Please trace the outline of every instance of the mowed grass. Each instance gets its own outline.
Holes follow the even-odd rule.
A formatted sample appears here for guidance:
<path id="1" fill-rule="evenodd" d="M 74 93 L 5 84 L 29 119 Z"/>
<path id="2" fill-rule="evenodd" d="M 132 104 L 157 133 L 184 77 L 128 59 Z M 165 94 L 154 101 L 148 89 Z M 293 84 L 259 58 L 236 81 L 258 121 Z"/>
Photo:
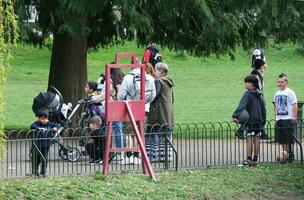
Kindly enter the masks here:
<path id="1" fill-rule="evenodd" d="M 161 48 L 164 60 L 169 66 L 170 70 L 169 75 L 175 82 L 174 93 L 174 110 L 175 122 L 182 123 L 186 122 L 231 121 L 231 115 L 238 103 L 244 92 L 243 81 L 244 77 L 251 72 L 250 64 L 251 60 L 251 53 L 238 49 L 236 51 L 236 61 L 231 61 L 228 55 L 223 55 L 219 59 L 214 56 L 207 58 L 199 58 L 191 56 L 186 56 Z M 41 91 L 45 91 L 47 87 L 51 50 L 44 48 L 40 49 L 28 46 L 20 45 L 13 51 L 13 57 L 11 61 L 11 67 L 7 69 L 5 97 L 6 104 L 5 125 L 5 129 L 27 129 L 31 123 L 35 118 L 32 112 L 31 107 L 34 97 Z M 304 74 L 304 57 L 298 52 L 297 47 L 291 44 L 287 44 L 266 49 L 267 63 L 269 67 L 265 73 L 265 96 L 267 105 L 268 119 L 273 119 L 273 96 L 277 89 L 276 84 L 276 76 L 282 72 L 286 73 L 289 77 L 290 81 L 289 85 L 296 93 L 299 100 L 304 100 L 304 86 L 303 82 Z M 114 60 L 114 56 L 116 52 L 135 52 L 140 59 L 145 48 L 137 48 L 136 42 L 128 42 L 123 45 L 116 46 L 89 52 L 88 57 L 88 79 L 96 81 L 100 73 L 104 71 L 104 65 Z"/>
<path id="2" fill-rule="evenodd" d="M 35 200 L 46 199 L 123 199 L 153 199 L 157 200 L 162 199 L 287 199 L 291 200 L 304 198 L 304 169 L 303 165 L 295 164 L 289 164 L 285 165 L 260 165 L 256 168 L 235 168 L 207 169 L 173 172 L 172 171 L 160 172 L 156 174 L 158 181 L 154 182 L 148 177 L 136 173 L 111 174 L 107 177 L 102 176 L 99 172 L 91 176 L 83 176 L 63 177 L 40 179 L 29 179 L 9 180 L 0 182 L 0 199 L 31 199 Z"/>

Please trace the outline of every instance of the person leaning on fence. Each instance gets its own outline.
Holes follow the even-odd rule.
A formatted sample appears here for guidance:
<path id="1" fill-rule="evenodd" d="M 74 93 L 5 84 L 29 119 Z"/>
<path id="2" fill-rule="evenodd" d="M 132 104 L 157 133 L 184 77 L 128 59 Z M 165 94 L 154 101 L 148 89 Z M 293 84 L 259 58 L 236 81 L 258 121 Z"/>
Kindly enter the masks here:
<path id="1" fill-rule="evenodd" d="M 102 132 L 101 125 L 102 124 L 101 120 L 99 116 L 95 116 L 89 119 L 89 126 L 91 130 L 91 138 L 89 141 L 85 146 L 85 148 L 91 160 L 89 163 L 93 163 L 97 164 L 102 163 L 104 153 L 105 143 L 105 137 L 102 136 Z"/>
<path id="2" fill-rule="evenodd" d="M 284 154 L 286 151 L 290 159 L 294 159 L 293 147 L 294 141 L 293 137 L 294 129 L 294 124 L 296 123 L 297 119 L 298 106 L 297 105 L 297 98 L 295 92 L 288 87 L 288 79 L 287 75 L 282 73 L 278 77 L 277 81 L 277 85 L 279 90 L 275 93 L 274 99 L 275 103 L 275 117 L 276 121 L 275 138 L 276 142 L 282 145 Z M 283 158 L 281 159 L 285 160 L 288 158 Z"/>
<path id="3" fill-rule="evenodd" d="M 169 68 L 168 68 L 167 64 L 163 63 L 158 63 L 155 67 L 155 73 L 156 81 L 155 79 L 156 92 L 156 96 L 154 100 L 150 106 L 150 111 L 148 115 L 147 122 L 147 132 L 151 134 L 146 136 L 146 141 L 147 139 L 146 146 L 148 146 L 147 151 L 151 160 L 164 160 L 164 138 L 167 136 L 172 139 L 172 127 L 174 122 L 173 107 L 174 99 L 173 90 L 174 84 L 173 80 L 168 77 Z M 154 146 L 149 148 L 149 144 Z M 169 157 L 171 157 L 171 152 L 169 152 Z M 168 150 L 171 151 L 171 149 Z"/>
<path id="4" fill-rule="evenodd" d="M 235 122 L 240 122 L 240 117 L 243 112 L 248 112 L 248 119 L 245 123 L 245 130 L 247 142 L 246 146 L 247 148 L 247 159 L 242 164 L 247 165 L 254 167 L 256 166 L 260 149 L 260 142 L 259 140 L 265 123 L 266 117 L 266 111 L 265 106 L 264 99 L 261 92 L 257 89 L 258 87 L 258 80 L 254 75 L 250 75 L 244 79 L 246 91 L 243 96 L 237 108 L 233 114 L 232 117 Z M 253 154 L 253 159 L 252 157 Z"/>
<path id="5" fill-rule="evenodd" d="M 34 136 L 32 148 L 32 174 L 36 176 L 45 175 L 47 166 L 49 149 L 50 149 L 52 136 L 53 136 L 59 126 L 55 123 L 51 122 L 49 122 L 48 118 L 49 114 L 47 110 L 43 110 L 41 111 L 37 111 L 35 114 L 38 120 L 31 124 L 30 130 L 34 130 Z M 40 165 L 41 169 L 39 174 L 38 170 Z"/>
<path id="6" fill-rule="evenodd" d="M 125 75 L 117 93 L 117 99 L 120 100 L 139 100 L 140 98 L 140 68 L 133 68 L 129 74 Z M 153 79 L 149 74 L 145 73 L 145 97 L 146 103 L 151 103 L 154 99 L 156 94 L 155 85 Z M 139 158 L 139 154 L 138 152 L 132 153 L 134 152 L 127 152 L 126 154 L 128 159 L 125 159 L 120 162 L 123 164 L 129 164 L 133 163 L 136 164 L 140 164 L 141 162 Z M 127 128 L 131 126 L 128 122 L 124 124 L 124 129 L 123 133 L 126 135 L 129 129 Z M 133 140 L 129 138 L 129 139 L 125 141 L 129 143 L 128 147 L 129 146 L 133 146 Z"/>

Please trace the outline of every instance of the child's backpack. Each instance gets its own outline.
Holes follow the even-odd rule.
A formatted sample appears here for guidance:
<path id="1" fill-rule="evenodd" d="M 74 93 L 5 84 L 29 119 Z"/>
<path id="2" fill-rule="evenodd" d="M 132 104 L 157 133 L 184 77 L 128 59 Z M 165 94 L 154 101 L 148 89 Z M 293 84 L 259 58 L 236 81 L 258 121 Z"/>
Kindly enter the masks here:
<path id="1" fill-rule="evenodd" d="M 256 50 L 255 48 L 252 54 L 252 66 L 250 67 L 254 68 L 254 64 L 255 60 L 261 59 L 262 60 L 266 62 L 266 59 L 264 49 L 260 48 L 256 48 Z"/>
<path id="2" fill-rule="evenodd" d="M 150 52 L 149 64 L 150 62 L 155 69 L 155 65 L 160 62 L 162 62 L 162 57 L 159 50 L 155 47 L 153 46 L 151 46 L 147 48 Z"/>
<path id="3" fill-rule="evenodd" d="M 145 77 L 145 102 L 148 103 L 152 102 L 154 99 L 153 94 L 153 90 L 155 90 L 154 82 L 153 82 Z M 135 74 L 131 73 L 132 76 L 133 74 L 133 84 L 135 93 L 133 97 L 130 98 L 138 100 L 140 99 L 140 74 Z"/>

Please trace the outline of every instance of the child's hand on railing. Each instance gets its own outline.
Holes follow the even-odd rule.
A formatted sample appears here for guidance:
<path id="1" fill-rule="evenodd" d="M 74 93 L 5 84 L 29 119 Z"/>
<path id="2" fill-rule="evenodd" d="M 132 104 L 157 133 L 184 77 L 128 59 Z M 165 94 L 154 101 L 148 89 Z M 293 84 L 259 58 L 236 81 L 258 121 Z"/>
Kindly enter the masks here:
<path id="1" fill-rule="evenodd" d="M 40 130 L 38 131 L 43 133 L 47 130 L 45 128 L 41 128 L 37 129 Z"/>

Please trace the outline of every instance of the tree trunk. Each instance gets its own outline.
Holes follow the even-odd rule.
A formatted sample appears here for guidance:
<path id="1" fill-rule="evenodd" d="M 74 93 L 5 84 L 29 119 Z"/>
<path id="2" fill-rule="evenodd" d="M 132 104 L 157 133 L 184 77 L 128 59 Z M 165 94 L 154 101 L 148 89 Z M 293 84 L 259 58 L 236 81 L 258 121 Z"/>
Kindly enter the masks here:
<path id="1" fill-rule="evenodd" d="M 72 37 L 66 35 L 54 34 L 52 53 L 51 60 L 48 86 L 53 86 L 57 88 L 62 94 L 64 102 L 70 102 L 74 105 L 80 99 L 84 97 L 84 87 L 87 81 L 87 37 L 85 36 Z"/>

